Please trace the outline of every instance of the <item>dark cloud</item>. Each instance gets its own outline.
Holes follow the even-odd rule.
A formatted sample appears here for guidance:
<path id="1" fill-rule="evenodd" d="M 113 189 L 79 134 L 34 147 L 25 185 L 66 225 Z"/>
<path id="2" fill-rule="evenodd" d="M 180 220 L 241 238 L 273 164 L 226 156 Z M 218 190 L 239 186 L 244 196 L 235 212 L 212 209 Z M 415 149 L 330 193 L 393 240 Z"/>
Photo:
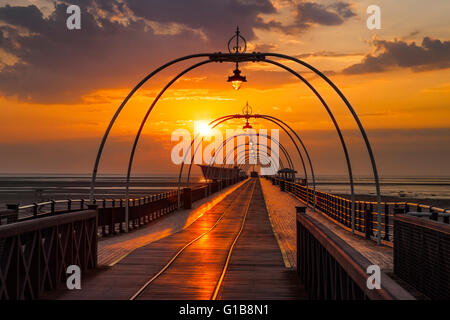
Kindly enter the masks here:
<path id="1" fill-rule="evenodd" d="M 308 25 L 312 24 L 327 25 L 339 25 L 343 23 L 347 19 L 352 17 L 356 15 L 353 11 L 349 3 L 343 2 L 338 2 L 328 6 L 313 2 L 302 2 L 298 4 L 298 12 L 297 21 L 299 25 Z"/>
<path id="2" fill-rule="evenodd" d="M 242 32 L 250 41 L 254 39 L 254 28 L 272 29 L 279 28 L 285 32 L 304 30 L 314 24 L 331 25 L 342 23 L 350 14 L 351 8 L 342 2 L 327 7 L 309 2 L 303 2 L 298 6 L 300 21 L 290 26 L 283 26 L 274 20 L 264 21 L 260 14 L 273 14 L 277 11 L 269 0 L 175 0 L 167 1 L 145 0 L 71 0 L 70 4 L 80 5 L 81 11 L 81 30 L 67 30 L 66 25 L 68 1 L 55 0 L 54 11 L 49 15 L 44 15 L 36 5 L 0 7 L 0 43 L 2 50 L 16 58 L 17 62 L 8 64 L 0 59 L 0 94 L 7 96 L 17 96 L 20 100 L 44 103 L 80 103 L 82 96 L 98 89 L 130 87 L 148 71 L 171 59 L 185 54 L 226 50 L 225 44 L 238 24 Z"/>
<path id="3" fill-rule="evenodd" d="M 433 39 L 425 37 L 420 46 L 414 42 L 410 43 L 403 41 L 396 40 L 392 41 L 382 40 L 374 40 L 373 45 L 375 48 L 375 54 L 368 54 L 361 63 L 355 64 L 344 69 L 342 73 L 349 74 L 359 74 L 366 73 L 381 72 L 395 68 L 409 68 L 414 71 L 421 71 L 450 68 L 450 41 L 442 41 L 438 39 Z"/>
<path id="4" fill-rule="evenodd" d="M 352 10 L 352 6 L 350 3 L 344 2 L 337 2 L 333 4 L 332 3 L 331 7 L 334 8 L 341 17 L 347 19 L 356 16 L 356 13 Z"/>
<path id="5" fill-rule="evenodd" d="M 249 39 L 253 39 L 253 27 L 263 25 L 258 17 L 259 14 L 266 14 L 275 13 L 276 10 L 269 0 L 198 0 L 172 0 L 168 1 L 152 0 L 140 1 L 142 0 L 124 0 L 136 16 L 144 18 L 153 21 L 168 23 L 178 23 L 194 29 L 200 29 L 205 33 L 210 41 L 214 41 L 220 35 L 229 35 L 230 29 L 238 25 L 243 33 L 247 35 Z"/>

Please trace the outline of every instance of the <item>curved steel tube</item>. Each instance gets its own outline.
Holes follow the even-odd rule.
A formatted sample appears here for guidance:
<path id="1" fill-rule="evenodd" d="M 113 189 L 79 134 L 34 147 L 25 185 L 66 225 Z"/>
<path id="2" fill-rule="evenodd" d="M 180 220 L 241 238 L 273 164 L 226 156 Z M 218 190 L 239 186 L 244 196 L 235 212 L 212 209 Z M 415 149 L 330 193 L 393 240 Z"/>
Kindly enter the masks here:
<path id="1" fill-rule="evenodd" d="M 249 160 L 250 156 L 251 155 L 245 154 L 247 155 L 243 154 L 245 155 L 241 155 L 239 159 L 243 159 L 244 162 L 248 160 Z M 249 166 L 252 164 L 246 163 L 244 163 L 239 165 L 239 168 L 244 168 L 245 166 Z M 271 159 L 264 155 L 261 157 L 264 158 L 269 161 Z M 283 167 L 284 169 L 284 166 Z"/>
<path id="2" fill-rule="evenodd" d="M 308 185 L 307 178 L 306 168 L 302 154 L 293 138 L 289 133 L 287 129 L 283 127 L 283 125 L 287 127 L 296 137 L 299 141 L 307 157 L 311 172 L 313 183 L 313 195 L 315 200 L 316 190 L 316 184 L 314 171 L 310 157 L 306 147 L 302 140 L 298 135 L 291 127 L 281 120 L 272 116 L 264 115 L 258 115 L 258 117 L 274 123 L 282 129 L 289 137 L 294 144 L 300 157 L 305 175 L 306 182 L 306 186 Z M 219 124 L 232 119 L 236 117 L 233 115 L 227 115 L 216 119 L 210 122 L 210 125 L 215 122 L 221 120 L 216 124 L 211 128 L 215 128 Z M 189 168 L 187 182 L 189 182 L 192 165 L 195 154 L 197 151 L 193 154 Z M 315 211 L 316 204 L 314 200 L 313 203 L 313 210 Z M 182 169 L 181 167 L 179 180 L 182 173 Z M 307 198 L 309 204 L 309 196 Z M 351 183 L 354 180 L 350 179 Z M 197 146 L 196 150 L 199 148 Z"/>
<path id="3" fill-rule="evenodd" d="M 137 144 L 141 135 L 142 131 L 149 116 L 154 107 L 166 90 L 178 79 L 188 72 L 196 68 L 208 63 L 213 62 L 210 60 L 205 60 L 190 66 L 181 72 L 170 81 L 166 85 L 158 94 L 149 108 L 141 122 L 141 124 L 136 135 L 130 155 L 128 166 L 126 181 L 126 204 L 125 208 L 126 226 L 126 231 L 128 231 L 128 226 L 129 220 L 128 222 L 129 212 L 129 184 L 132 166 Z"/>
<path id="4" fill-rule="evenodd" d="M 215 150 L 215 154 L 213 158 L 212 160 L 211 158 L 210 165 L 211 163 L 213 164 L 215 163 L 215 159 L 220 151 L 221 151 L 226 144 L 230 139 L 233 139 L 240 136 L 248 136 L 248 134 L 246 133 L 241 133 L 243 134 L 238 134 L 228 137 L 220 146 L 218 150 Z M 272 141 L 273 141 L 279 146 L 281 145 L 279 141 L 272 137 L 270 137 L 271 142 Z M 267 135 L 257 134 L 254 135 L 260 136 L 258 135 L 266 136 L 266 138 L 269 138 Z M 291 164 L 293 165 L 292 161 Z"/>
<path id="5" fill-rule="evenodd" d="M 92 203 L 94 199 L 95 184 L 97 175 L 98 168 L 100 160 L 106 141 L 113 126 L 115 122 L 122 110 L 125 106 L 129 100 L 139 88 L 155 75 L 161 71 L 174 64 L 188 59 L 204 57 L 208 57 L 212 54 L 203 53 L 201 54 L 197 54 L 189 55 L 175 59 L 161 66 L 150 73 L 139 82 L 129 93 L 118 108 L 112 118 L 105 132 L 100 144 L 97 154 L 95 162 L 91 179 L 90 190 L 90 202 Z"/>
<path id="6" fill-rule="evenodd" d="M 303 77 L 298 73 L 292 69 L 278 62 L 267 59 L 265 59 L 266 62 L 273 64 L 282 68 L 294 75 L 307 85 L 321 102 L 324 107 L 329 115 L 334 125 L 339 137 L 344 153 L 346 160 L 349 177 L 350 180 L 351 192 L 352 228 L 352 232 L 354 233 L 355 207 L 354 183 L 351 163 L 350 158 L 345 141 L 340 128 L 331 110 L 328 105 L 316 89 Z"/>
<path id="7" fill-rule="evenodd" d="M 319 76 L 329 84 L 340 97 L 343 100 L 358 126 L 365 143 L 370 159 L 375 182 L 376 187 L 377 199 L 377 230 L 378 228 L 377 237 L 377 243 L 380 244 L 381 242 L 381 194 L 378 171 L 372 148 L 364 128 L 359 118 L 350 103 L 345 96 L 335 84 L 325 75 L 317 69 L 311 65 L 303 61 L 293 57 L 287 55 L 274 53 L 266 53 L 265 56 L 270 56 L 277 57 L 293 61 L 304 66 L 312 71 Z M 352 198 L 352 230 L 354 230 L 354 208 L 355 204 L 354 198 Z"/>
<path id="8" fill-rule="evenodd" d="M 315 176 L 311 160 L 308 152 L 306 147 L 303 142 L 295 131 L 285 123 L 277 118 L 271 116 L 261 115 L 262 118 L 272 122 L 276 124 L 284 130 L 288 135 L 293 142 L 297 149 L 298 149 L 298 147 L 291 135 L 289 134 L 287 129 L 282 126 L 285 125 L 290 131 L 294 133 L 297 138 L 300 142 L 303 149 L 307 157 L 309 164 L 311 172 L 313 183 L 313 211 L 315 211 L 316 207 L 316 185 Z M 308 196 L 306 197 L 307 199 L 307 204 L 309 204 L 309 191 L 307 177 L 305 177 L 306 179 L 306 188 Z M 303 161 L 302 157 L 303 166 L 305 166 Z M 298 152 L 300 152 L 299 149 Z"/>
<path id="9" fill-rule="evenodd" d="M 381 240 L 381 219 L 380 208 L 381 196 L 378 173 L 374 157 L 373 152 L 364 129 L 356 113 L 344 95 L 331 80 L 318 70 L 305 62 L 287 55 L 272 53 L 259 54 L 264 57 L 264 58 L 258 61 L 264 61 L 278 66 L 290 72 L 295 75 L 306 84 L 316 95 L 326 107 L 326 108 L 331 117 L 332 115 L 331 111 L 315 89 L 309 82 L 292 69 L 280 63 L 265 58 L 267 56 L 277 57 L 287 59 L 298 63 L 308 68 L 325 80 L 338 94 L 344 102 L 354 118 L 360 130 L 365 142 L 371 162 L 377 191 L 377 209 L 378 213 L 377 218 L 378 226 L 377 239 L 379 244 Z M 175 63 L 185 60 L 193 58 L 209 56 L 212 62 L 221 62 L 218 60 L 211 59 L 211 54 L 195 54 L 176 59 L 162 66 L 154 71 L 142 80 L 129 94 L 119 107 L 112 119 L 104 135 L 98 151 L 91 181 L 91 200 L 94 200 L 94 195 L 95 181 L 99 162 L 105 142 L 114 123 L 124 106 L 135 92 L 149 79 L 157 73 Z M 354 191 L 352 191 L 352 230 L 354 230 L 354 210 L 355 206 Z M 338 134 L 340 135 L 341 143 L 344 142 L 339 129 Z M 252 61 L 248 57 L 247 60 L 241 60 L 244 61 Z M 333 121 L 336 128 L 337 122 Z M 242 54 L 244 57 L 248 55 Z M 349 162 L 347 158 L 347 166 Z"/>
<path id="10" fill-rule="evenodd" d="M 295 141 L 292 137 L 287 130 L 280 125 L 277 125 L 281 128 L 282 128 L 285 133 L 289 136 L 291 140 L 294 144 L 296 148 L 302 163 L 303 168 L 305 176 L 306 181 L 307 179 L 307 172 L 303 157 L 298 146 Z M 214 128 L 218 125 L 226 121 L 233 119 L 235 117 L 232 115 L 228 115 L 216 119 L 209 123 L 211 124 L 215 122 L 216 121 L 221 120 L 216 124 L 211 128 Z M 187 182 L 189 182 L 189 179 L 192 165 L 192 159 L 189 167 Z M 314 187 L 314 191 L 315 189 L 315 178 L 313 176 Z M 272 120 L 266 119 L 267 120 L 276 123 L 276 122 Z M 181 174 L 182 168 L 180 170 L 180 175 L 182 174 L 182 172 Z M 305 149 L 305 147 L 302 141 L 303 148 L 304 147 Z M 310 161 L 309 165 L 310 163 L 311 169 L 312 165 Z M 191 157 L 194 158 L 195 154 Z M 312 170 L 312 175 L 313 173 L 314 175 L 313 170 Z M 298 139 L 300 139 L 298 136 L 297 134 Z M 198 149 L 197 147 L 196 150 Z"/>
<path id="11" fill-rule="evenodd" d="M 236 156 L 237 159 L 236 164 L 239 165 L 238 159 L 238 155 L 244 152 L 244 153 L 250 151 L 246 149 L 242 150 L 241 150 L 234 155 L 234 153 L 236 150 L 238 148 L 242 146 L 247 146 L 247 144 L 242 144 L 235 146 L 235 148 L 234 149 L 229 151 L 226 156 L 225 158 L 225 162 L 229 157 L 231 152 L 233 152 L 233 156 Z M 290 160 L 290 157 L 286 150 L 285 151 L 283 147 L 282 151 L 288 161 L 289 164 L 291 169 L 293 169 L 292 165 L 292 160 Z M 272 152 L 280 159 L 280 163 L 282 163 L 282 159 L 279 156 L 279 154 L 272 150 L 270 146 L 266 145 L 265 145 L 271 152 L 271 157 L 273 160 Z M 226 163 L 222 163 L 222 169 L 226 164 Z M 258 154 L 259 157 L 262 154 Z"/>

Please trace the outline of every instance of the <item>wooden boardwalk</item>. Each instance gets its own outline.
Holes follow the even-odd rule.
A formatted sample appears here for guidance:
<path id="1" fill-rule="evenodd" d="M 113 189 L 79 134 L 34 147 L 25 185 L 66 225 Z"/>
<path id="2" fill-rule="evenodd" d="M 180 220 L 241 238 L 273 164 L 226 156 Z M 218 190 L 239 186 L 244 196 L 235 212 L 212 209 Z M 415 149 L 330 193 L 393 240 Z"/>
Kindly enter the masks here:
<path id="1" fill-rule="evenodd" d="M 281 253 L 270 225 L 259 179 L 250 179 L 206 212 L 188 227 L 176 233 L 136 249 L 111 267 L 105 267 L 82 276 L 82 289 L 70 291 L 66 289 L 49 293 L 44 299 L 129 299 L 133 297 L 139 299 L 210 299 L 216 290 L 218 299 L 300 299 L 306 297 L 294 270 L 285 268 Z"/>
<path id="2" fill-rule="evenodd" d="M 285 251 L 292 265 L 296 267 L 296 223 L 295 206 L 306 205 L 303 202 L 286 192 L 281 192 L 278 186 L 272 185 L 270 181 L 261 178 L 261 183 L 263 189 L 267 207 L 276 232 L 280 239 L 281 244 Z M 319 212 L 313 212 L 309 207 L 305 213 L 321 223 L 374 264 L 379 265 L 381 269 L 387 272 L 392 272 L 393 266 L 393 248 L 384 245 L 378 246 L 375 241 L 365 239 L 359 236 L 352 234 Z"/>

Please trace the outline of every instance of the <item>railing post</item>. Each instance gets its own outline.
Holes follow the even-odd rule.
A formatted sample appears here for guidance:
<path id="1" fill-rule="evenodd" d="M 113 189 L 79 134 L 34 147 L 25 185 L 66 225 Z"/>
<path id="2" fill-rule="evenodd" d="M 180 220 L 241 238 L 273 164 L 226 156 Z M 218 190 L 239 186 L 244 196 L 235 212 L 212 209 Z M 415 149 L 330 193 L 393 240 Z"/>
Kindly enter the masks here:
<path id="1" fill-rule="evenodd" d="M 385 204 L 384 213 L 385 234 L 383 239 L 387 241 L 389 241 L 389 206 L 386 202 Z"/>
<path id="2" fill-rule="evenodd" d="M 183 188 L 183 208 L 186 209 L 191 209 L 192 207 L 192 189 L 190 188 Z"/>
<path id="3" fill-rule="evenodd" d="M 433 211 L 430 205 L 430 209 L 429 209 L 431 213 L 430 219 L 434 221 L 437 221 L 438 219 L 438 212 L 434 210 Z"/>
<path id="4" fill-rule="evenodd" d="M 365 205 L 365 238 L 367 239 L 371 239 L 372 229 L 372 210 Z"/>
<path id="5" fill-rule="evenodd" d="M 72 211 L 72 201 L 70 198 L 67 203 L 67 211 L 70 212 Z"/>
<path id="6" fill-rule="evenodd" d="M 55 201 L 53 200 L 51 200 L 51 214 L 54 214 L 55 212 Z"/>
<path id="7" fill-rule="evenodd" d="M 12 211 L 10 215 L 9 213 L 7 217 L 7 221 L 8 225 L 10 223 L 16 222 L 18 220 L 19 210 L 19 204 L 7 204 L 7 209 Z"/>
<path id="8" fill-rule="evenodd" d="M 38 214 L 38 207 L 39 207 L 37 203 L 33 203 L 33 215 L 35 218 Z"/>

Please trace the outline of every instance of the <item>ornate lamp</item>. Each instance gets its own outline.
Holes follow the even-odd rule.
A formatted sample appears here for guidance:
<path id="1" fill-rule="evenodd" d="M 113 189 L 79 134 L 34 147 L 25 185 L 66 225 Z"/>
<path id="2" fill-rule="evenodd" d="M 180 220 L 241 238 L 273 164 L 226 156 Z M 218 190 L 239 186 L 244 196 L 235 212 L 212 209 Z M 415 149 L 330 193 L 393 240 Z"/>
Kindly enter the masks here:
<path id="1" fill-rule="evenodd" d="M 245 38 L 240 35 L 239 27 L 237 27 L 235 35 L 229 40 L 228 45 L 228 50 L 230 54 L 234 54 L 238 55 L 246 52 L 247 47 Z M 241 71 L 240 71 L 238 66 L 238 62 L 236 62 L 236 67 L 234 71 L 232 76 L 229 76 L 227 82 L 231 82 L 232 85 L 235 90 L 239 90 L 243 82 L 247 82 L 246 77 L 241 75 Z M 234 39 L 236 41 L 234 46 L 231 45 Z M 239 45 L 241 40 L 243 42 L 243 46 Z"/>
<path id="2" fill-rule="evenodd" d="M 246 77 L 241 75 L 241 71 L 239 70 L 238 63 L 236 63 L 236 69 L 232 72 L 235 73 L 231 76 L 229 76 L 227 82 L 231 82 L 232 85 L 235 90 L 239 90 L 243 82 L 247 82 Z"/>

